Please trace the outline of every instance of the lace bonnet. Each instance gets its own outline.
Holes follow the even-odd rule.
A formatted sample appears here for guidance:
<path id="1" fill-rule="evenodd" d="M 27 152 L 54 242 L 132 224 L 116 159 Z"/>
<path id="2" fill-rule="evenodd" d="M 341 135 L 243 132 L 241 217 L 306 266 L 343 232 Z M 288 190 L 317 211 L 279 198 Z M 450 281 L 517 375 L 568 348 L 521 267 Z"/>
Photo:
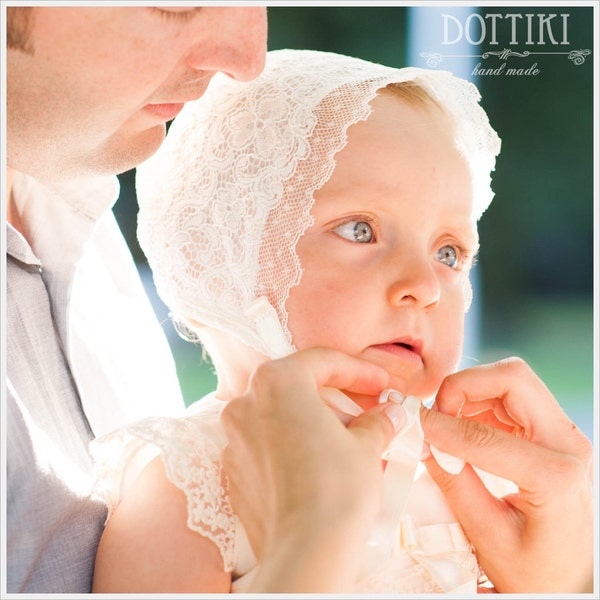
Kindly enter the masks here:
<path id="1" fill-rule="evenodd" d="M 491 203 L 490 175 L 501 144 L 479 103 L 480 95 L 474 85 L 447 72 L 413 68 L 393 68 L 333 53 L 303 50 L 269 51 L 264 73 L 253 81 L 240 83 L 220 73 L 214 76 L 205 94 L 197 101 L 188 103 L 172 124 L 162 148 L 138 168 L 136 185 L 139 204 L 138 238 L 151 266 L 157 291 L 170 310 L 175 324 L 191 338 L 201 337 L 201 329 L 193 326 L 194 321 L 226 332 L 272 359 L 294 351 L 292 337 L 287 328 L 286 301 L 291 287 L 299 283 L 303 271 L 295 250 L 297 241 L 311 224 L 312 195 L 329 179 L 335 166 L 335 155 L 345 146 L 347 128 L 369 116 L 370 102 L 381 87 L 414 79 L 440 104 L 455 123 L 457 147 L 467 159 L 472 175 L 476 220 Z"/>

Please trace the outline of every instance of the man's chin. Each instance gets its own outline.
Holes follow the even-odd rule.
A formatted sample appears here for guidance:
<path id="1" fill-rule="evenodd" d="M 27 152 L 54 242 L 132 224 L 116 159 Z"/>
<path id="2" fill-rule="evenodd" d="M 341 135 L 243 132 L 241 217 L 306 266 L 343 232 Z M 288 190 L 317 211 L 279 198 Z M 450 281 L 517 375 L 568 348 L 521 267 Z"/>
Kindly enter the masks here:
<path id="1" fill-rule="evenodd" d="M 158 124 L 137 134 L 135 137 L 130 137 L 126 139 L 122 136 L 113 140 L 102 150 L 101 154 L 105 159 L 104 165 L 100 165 L 100 170 L 105 174 L 119 174 L 135 168 L 155 154 L 165 139 L 166 133 L 166 128 L 165 124 Z"/>

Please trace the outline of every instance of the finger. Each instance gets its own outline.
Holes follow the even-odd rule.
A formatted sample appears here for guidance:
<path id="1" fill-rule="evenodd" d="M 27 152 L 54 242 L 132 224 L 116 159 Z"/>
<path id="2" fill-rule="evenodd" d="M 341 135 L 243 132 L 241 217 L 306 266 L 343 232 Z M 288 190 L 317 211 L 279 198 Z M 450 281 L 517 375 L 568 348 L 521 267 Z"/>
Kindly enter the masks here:
<path id="1" fill-rule="evenodd" d="M 510 430 L 516 425 L 526 439 L 559 451 L 578 452 L 582 445 L 583 433 L 578 430 L 564 412 L 552 394 L 526 363 L 519 359 L 512 358 L 488 365 L 479 366 L 456 373 L 446 378 L 441 385 L 436 398 L 436 407 L 439 411 L 456 416 L 471 417 L 482 420 L 496 418 L 498 427 Z M 491 409 L 491 413 L 484 412 Z"/>
<path id="2" fill-rule="evenodd" d="M 473 402 L 466 401 L 459 412 L 459 418 L 463 418 L 476 420 L 487 425 L 491 426 L 516 434 L 525 432 L 524 427 L 509 415 L 504 406 L 503 400 L 499 398 L 492 399 Z"/>
<path id="3" fill-rule="evenodd" d="M 230 401 L 223 412 L 222 417 L 226 435 L 230 436 L 247 424 L 244 420 L 257 421 L 263 435 L 294 436 L 296 431 L 308 426 L 313 430 L 317 427 L 327 428 L 332 420 L 338 421 L 338 417 L 326 404 L 319 392 L 326 389 L 341 388 L 367 394 L 378 394 L 388 381 L 387 371 L 373 364 L 337 351 L 321 348 L 314 348 L 295 353 L 285 358 L 266 362 L 259 366 L 251 377 L 247 391 L 243 396 Z"/>
<path id="4" fill-rule="evenodd" d="M 374 447 L 378 457 L 382 454 L 389 445 L 397 432 L 402 428 L 406 421 L 406 414 L 403 407 L 399 403 L 389 402 L 389 403 L 378 405 L 362 413 L 350 421 L 348 425 L 348 430 L 357 436 L 362 438 Z"/>
<path id="5" fill-rule="evenodd" d="M 535 420 L 550 410 L 552 414 L 560 412 L 560 407 L 551 393 L 545 385 L 523 360 L 512 357 L 490 364 L 469 368 L 450 375 L 442 383 L 436 397 L 436 403 L 440 411 L 455 415 L 476 414 L 479 408 L 491 400 L 502 399 L 508 413 L 516 417 L 521 416 L 523 421 Z M 526 395 L 530 397 L 529 405 L 527 411 L 523 410 L 523 399 Z"/>
<path id="6" fill-rule="evenodd" d="M 324 348 L 313 348 L 297 352 L 284 358 L 267 362 L 260 366 L 251 379 L 265 385 L 284 386 L 291 389 L 294 385 L 305 389 L 308 382 L 318 388 L 327 386 L 363 394 L 377 394 L 386 386 L 389 380 L 389 375 L 383 368 L 359 358 L 350 356 L 336 350 Z"/>
<path id="7" fill-rule="evenodd" d="M 515 482 L 521 489 L 539 493 L 545 492 L 553 485 L 548 476 L 547 466 L 551 464 L 556 466 L 555 471 L 560 472 L 559 464 L 569 460 L 569 455 L 564 456 L 552 450 L 476 421 L 454 418 L 434 410 L 421 408 L 421 423 L 426 441 L 437 448 L 488 472 Z"/>
<path id="8" fill-rule="evenodd" d="M 483 549 L 493 539 L 495 544 L 500 543 L 504 530 L 503 524 L 512 517 L 507 511 L 507 507 L 488 491 L 478 474 L 473 469 L 470 465 L 466 465 L 459 475 L 452 475 L 448 473 L 437 464 L 434 458 L 430 458 L 423 461 L 429 473 L 443 493 L 457 519 L 460 523 L 468 537 L 475 547 Z"/>

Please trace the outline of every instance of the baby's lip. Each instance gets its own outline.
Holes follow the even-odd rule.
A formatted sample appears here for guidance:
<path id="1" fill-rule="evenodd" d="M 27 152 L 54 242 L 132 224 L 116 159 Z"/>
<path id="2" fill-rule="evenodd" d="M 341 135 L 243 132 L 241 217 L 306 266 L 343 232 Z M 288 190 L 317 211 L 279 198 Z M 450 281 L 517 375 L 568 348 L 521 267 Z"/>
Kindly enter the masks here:
<path id="1" fill-rule="evenodd" d="M 418 339 L 406 336 L 395 339 L 378 344 L 375 346 L 388 346 L 392 345 L 412 351 L 421 356 L 422 352 L 422 341 L 418 340 Z"/>
<path id="2" fill-rule="evenodd" d="M 386 352 L 400 359 L 412 362 L 416 361 L 420 364 L 423 364 L 423 360 L 422 349 L 423 345 L 421 341 L 415 338 L 403 337 L 371 345 L 370 348 L 380 351 Z"/>

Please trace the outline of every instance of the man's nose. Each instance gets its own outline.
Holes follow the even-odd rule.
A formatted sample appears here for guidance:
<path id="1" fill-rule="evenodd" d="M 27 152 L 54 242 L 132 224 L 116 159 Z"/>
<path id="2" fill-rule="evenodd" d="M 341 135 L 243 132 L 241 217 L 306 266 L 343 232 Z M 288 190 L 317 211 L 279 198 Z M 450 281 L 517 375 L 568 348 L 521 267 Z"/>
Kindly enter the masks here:
<path id="1" fill-rule="evenodd" d="M 226 8 L 206 7 L 207 11 L 211 11 L 211 18 L 202 23 L 203 28 L 212 27 L 212 31 L 208 32 L 204 30 L 200 33 L 201 40 L 192 49 L 187 59 L 187 64 L 196 70 L 222 72 L 238 81 L 248 81 L 257 77 L 264 68 L 266 55 L 267 35 L 267 19 L 265 7 L 230 7 Z M 207 45 L 207 33 L 210 41 Z"/>

